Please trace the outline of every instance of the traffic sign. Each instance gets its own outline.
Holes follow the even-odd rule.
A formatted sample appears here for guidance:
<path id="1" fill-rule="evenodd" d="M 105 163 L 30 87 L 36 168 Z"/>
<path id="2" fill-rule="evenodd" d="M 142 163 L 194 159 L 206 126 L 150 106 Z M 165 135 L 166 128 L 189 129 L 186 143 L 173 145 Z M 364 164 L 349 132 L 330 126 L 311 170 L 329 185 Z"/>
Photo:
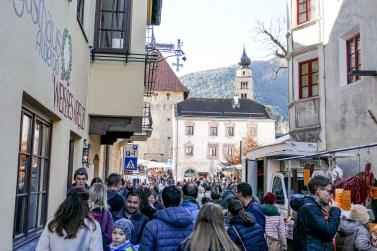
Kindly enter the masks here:
<path id="1" fill-rule="evenodd" d="M 136 171 L 137 169 L 137 158 L 131 157 L 125 157 L 124 168 L 125 171 Z"/>
<path id="2" fill-rule="evenodd" d="M 136 144 L 126 144 L 125 147 L 125 156 L 128 157 L 133 157 L 137 158 L 138 156 L 138 145 Z"/>

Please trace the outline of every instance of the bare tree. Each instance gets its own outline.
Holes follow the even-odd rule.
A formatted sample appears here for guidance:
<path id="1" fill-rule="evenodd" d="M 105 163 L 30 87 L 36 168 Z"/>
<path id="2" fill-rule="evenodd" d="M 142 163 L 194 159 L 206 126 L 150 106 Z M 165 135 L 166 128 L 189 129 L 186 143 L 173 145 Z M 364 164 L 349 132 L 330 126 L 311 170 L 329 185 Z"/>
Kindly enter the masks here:
<path id="1" fill-rule="evenodd" d="M 269 54 L 273 56 L 274 68 L 273 67 L 274 77 L 275 80 L 280 70 L 287 68 L 287 53 L 286 32 L 286 20 L 281 17 L 276 18 L 271 18 L 269 25 L 266 24 L 259 20 L 254 21 L 256 24 L 254 28 L 255 36 L 255 41 L 261 44 L 265 49 L 269 51 Z"/>

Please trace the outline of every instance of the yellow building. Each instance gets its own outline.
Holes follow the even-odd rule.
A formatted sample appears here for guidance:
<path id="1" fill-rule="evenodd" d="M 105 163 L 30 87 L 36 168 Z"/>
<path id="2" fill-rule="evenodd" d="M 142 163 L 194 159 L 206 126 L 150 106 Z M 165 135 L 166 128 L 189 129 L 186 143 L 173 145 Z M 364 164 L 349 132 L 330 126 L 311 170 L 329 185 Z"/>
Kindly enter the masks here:
<path id="1" fill-rule="evenodd" d="M 67 189 L 72 184 L 72 174 L 76 168 L 88 166 L 89 180 L 95 175 L 104 176 L 104 145 L 110 145 L 119 138 L 128 138 L 137 133 L 142 133 L 144 78 L 146 65 L 145 38 L 147 25 L 159 24 L 162 1 L 156 0 L 119 1 L 107 0 L 88 1 L 82 0 L 41 1 L 10 0 L 12 1 L 0 1 L 1 27 L 0 54 L 2 59 L 0 63 L 0 109 L 1 113 L 0 148 L 0 173 L 2 188 L 0 194 L 0 233 L 1 250 L 31 250 L 46 222 L 51 217 L 65 197 Z M 85 138 L 90 145 L 89 163 L 83 163 L 83 150 Z"/>

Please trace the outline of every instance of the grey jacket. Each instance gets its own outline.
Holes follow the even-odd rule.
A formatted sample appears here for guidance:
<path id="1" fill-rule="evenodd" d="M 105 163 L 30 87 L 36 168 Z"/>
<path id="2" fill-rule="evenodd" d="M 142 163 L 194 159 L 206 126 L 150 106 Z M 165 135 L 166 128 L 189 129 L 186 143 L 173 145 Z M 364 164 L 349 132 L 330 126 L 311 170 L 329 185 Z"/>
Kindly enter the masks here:
<path id="1" fill-rule="evenodd" d="M 336 236 L 336 247 L 337 251 L 349 251 L 353 250 L 364 251 L 377 251 L 377 249 L 371 246 L 371 235 L 366 225 L 362 225 L 360 222 L 352 220 L 344 219 L 340 224 L 338 232 Z"/>

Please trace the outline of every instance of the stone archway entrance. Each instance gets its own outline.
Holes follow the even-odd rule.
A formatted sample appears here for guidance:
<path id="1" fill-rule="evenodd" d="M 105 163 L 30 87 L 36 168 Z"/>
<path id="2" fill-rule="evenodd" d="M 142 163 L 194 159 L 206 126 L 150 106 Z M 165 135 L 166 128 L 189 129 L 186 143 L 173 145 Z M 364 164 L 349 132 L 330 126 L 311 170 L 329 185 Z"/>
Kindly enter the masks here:
<path id="1" fill-rule="evenodd" d="M 184 178 L 193 178 L 197 175 L 196 174 L 195 170 L 191 169 L 187 169 L 189 170 L 186 170 L 184 174 Z"/>

